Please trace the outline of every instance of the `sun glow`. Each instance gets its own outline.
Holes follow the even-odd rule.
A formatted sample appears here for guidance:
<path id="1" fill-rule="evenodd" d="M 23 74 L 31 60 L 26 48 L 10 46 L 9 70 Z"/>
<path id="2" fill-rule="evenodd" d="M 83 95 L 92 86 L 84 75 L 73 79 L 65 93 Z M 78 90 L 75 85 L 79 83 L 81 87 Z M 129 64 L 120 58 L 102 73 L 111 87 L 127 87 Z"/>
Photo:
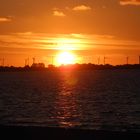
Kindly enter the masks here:
<path id="1" fill-rule="evenodd" d="M 56 64 L 58 65 L 65 64 L 63 65 L 72 64 L 76 63 L 76 56 L 71 52 L 63 52 L 59 53 L 56 57 Z"/>
<path id="2" fill-rule="evenodd" d="M 82 43 L 81 39 L 73 38 L 72 37 L 70 38 L 71 37 L 67 38 L 61 37 L 63 38 L 58 38 L 54 39 L 53 43 L 54 41 L 56 44 L 54 48 L 54 49 L 59 50 L 65 51 L 76 50 L 81 50 L 83 46 L 82 47 Z"/>

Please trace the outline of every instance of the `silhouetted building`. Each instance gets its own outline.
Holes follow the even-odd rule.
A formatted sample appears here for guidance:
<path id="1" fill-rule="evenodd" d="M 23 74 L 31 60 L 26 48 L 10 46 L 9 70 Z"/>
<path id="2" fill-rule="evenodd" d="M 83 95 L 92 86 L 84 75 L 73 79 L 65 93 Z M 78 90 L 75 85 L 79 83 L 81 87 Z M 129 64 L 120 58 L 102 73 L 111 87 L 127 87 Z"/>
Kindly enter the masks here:
<path id="1" fill-rule="evenodd" d="M 45 64 L 43 63 L 33 63 L 31 67 L 34 68 L 45 68 Z"/>

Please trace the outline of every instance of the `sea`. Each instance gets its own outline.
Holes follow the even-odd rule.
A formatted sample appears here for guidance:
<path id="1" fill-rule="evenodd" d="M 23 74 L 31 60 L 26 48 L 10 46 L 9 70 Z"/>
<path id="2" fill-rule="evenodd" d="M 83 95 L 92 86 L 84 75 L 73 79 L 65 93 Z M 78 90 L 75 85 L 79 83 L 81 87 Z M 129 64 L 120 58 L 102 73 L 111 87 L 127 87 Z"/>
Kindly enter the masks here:
<path id="1" fill-rule="evenodd" d="M 126 131 L 130 130 L 140 132 L 140 70 L 131 70 L 127 69 L 122 70 L 116 69 L 118 70 L 77 70 L 39 71 L 6 72 L 0 72 L 0 124 L 3 125 L 30 126 L 55 127 L 75 128 L 80 129 L 107 130 L 122 131 Z"/>

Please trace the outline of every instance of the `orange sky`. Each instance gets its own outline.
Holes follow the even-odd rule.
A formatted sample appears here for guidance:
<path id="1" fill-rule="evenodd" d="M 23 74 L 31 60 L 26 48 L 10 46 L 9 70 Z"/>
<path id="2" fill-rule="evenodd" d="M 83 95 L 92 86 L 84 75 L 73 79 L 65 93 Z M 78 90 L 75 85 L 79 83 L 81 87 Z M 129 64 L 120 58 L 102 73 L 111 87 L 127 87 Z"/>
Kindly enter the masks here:
<path id="1" fill-rule="evenodd" d="M 47 65 L 52 63 L 52 57 L 56 57 L 61 51 L 71 51 L 76 54 L 78 63 L 97 63 L 100 56 L 100 63 L 103 63 L 103 57 L 106 56 L 106 62 L 114 65 L 118 64 L 122 64 L 126 63 L 126 57 L 129 56 L 129 63 L 138 63 L 138 57 L 140 54 L 140 27 L 139 29 L 140 21 L 140 1 L 138 0 L 78 0 L 77 1 L 73 0 L 69 1 L 63 0 L 26 0 L 22 1 L 16 0 L 1 0 L 0 3 L 0 64 L 2 64 L 1 59 L 5 58 L 5 65 L 24 66 L 25 60 L 29 57 L 31 65 L 32 63 L 32 58 L 35 57 L 37 62 L 43 62 Z"/>

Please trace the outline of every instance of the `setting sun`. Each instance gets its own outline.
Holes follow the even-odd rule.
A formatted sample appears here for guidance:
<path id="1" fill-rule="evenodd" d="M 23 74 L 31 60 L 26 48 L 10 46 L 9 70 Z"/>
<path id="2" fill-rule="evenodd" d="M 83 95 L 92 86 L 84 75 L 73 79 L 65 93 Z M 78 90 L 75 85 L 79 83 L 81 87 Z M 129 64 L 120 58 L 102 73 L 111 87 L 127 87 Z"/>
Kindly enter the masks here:
<path id="1" fill-rule="evenodd" d="M 76 63 L 76 57 L 73 53 L 69 52 L 63 52 L 59 53 L 56 57 L 56 61 L 57 65 L 59 65 L 64 64 L 64 65 L 68 64 L 72 64 Z"/>

